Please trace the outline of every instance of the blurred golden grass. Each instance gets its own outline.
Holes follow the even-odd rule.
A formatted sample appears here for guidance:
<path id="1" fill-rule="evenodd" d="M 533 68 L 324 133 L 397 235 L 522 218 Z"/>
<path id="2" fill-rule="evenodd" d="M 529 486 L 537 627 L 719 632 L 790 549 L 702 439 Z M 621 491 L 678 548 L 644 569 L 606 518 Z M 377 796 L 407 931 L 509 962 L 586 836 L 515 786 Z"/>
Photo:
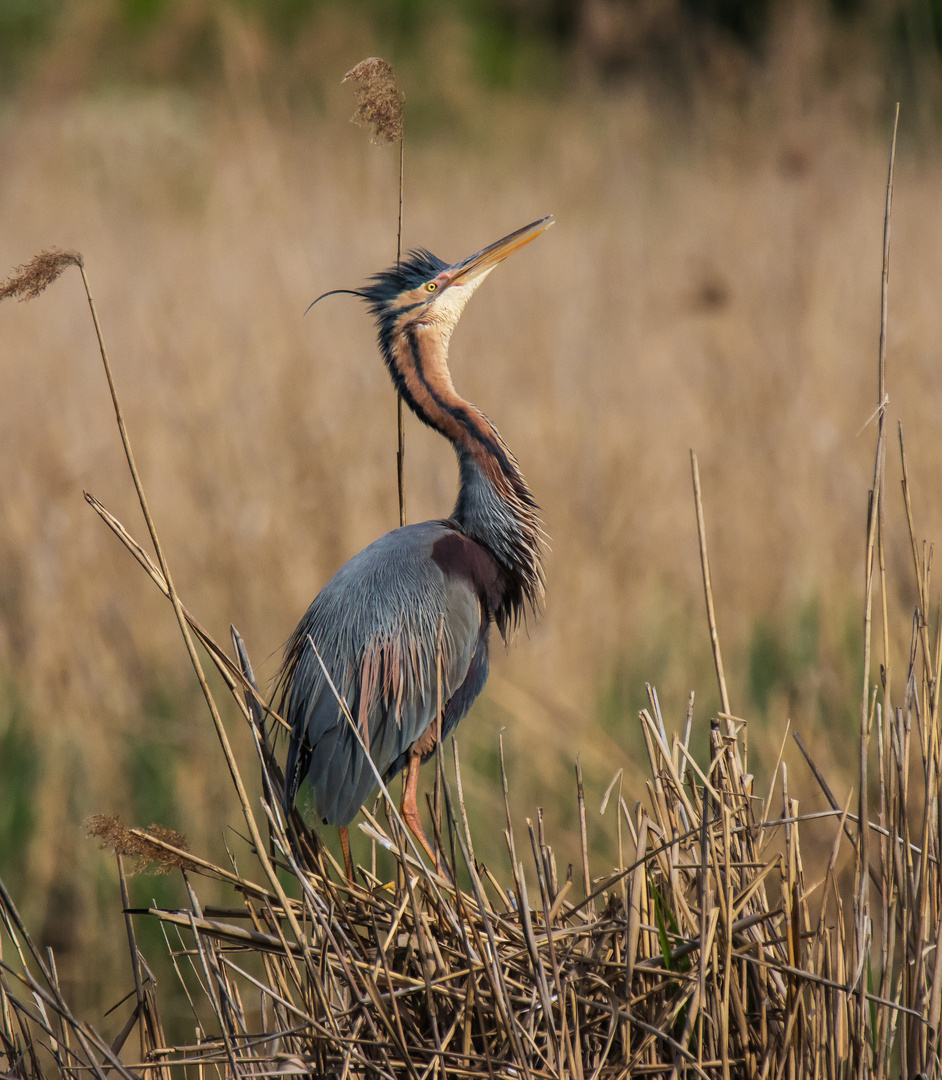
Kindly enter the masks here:
<path id="1" fill-rule="evenodd" d="M 656 649 L 662 706 L 680 727 L 690 688 L 713 700 L 688 468 L 688 448 L 699 451 L 719 613 L 735 708 L 746 692 L 741 663 L 757 621 L 775 626 L 808 602 L 820 605 L 822 647 L 813 678 L 839 680 L 847 610 L 858 611 L 871 442 L 856 436 L 873 409 L 886 134 L 866 131 L 833 99 L 805 112 L 770 107 L 675 122 L 632 95 L 555 106 L 495 101 L 482 128 L 410 144 L 403 241 L 455 259 L 539 214 L 554 212 L 559 223 L 542 247 L 502 266 L 467 311 L 452 349 L 456 386 L 499 424 L 541 502 L 552 541 L 546 614 L 506 656 L 497 649 L 487 696 L 462 728 L 470 808 L 486 811 L 495 736 L 503 724 L 517 808 L 551 802 L 576 753 L 602 786 L 628 761 L 635 719 L 626 707 L 623 731 L 595 723 L 600 684 Z M 219 639 L 233 620 L 270 677 L 289 631 L 325 579 L 354 552 L 396 523 L 395 403 L 362 305 L 339 298 L 300 317 L 319 291 L 357 284 L 395 257 L 396 160 L 348 127 L 349 97 L 338 87 L 321 116 L 285 117 L 248 105 L 211 106 L 170 92 L 46 104 L 7 115 L 0 130 L 0 261 L 11 268 L 51 244 L 81 250 L 105 329 L 140 466 L 181 597 Z M 170 611 L 80 498 L 88 488 L 142 537 L 80 288 L 66 279 L 34 303 L 0 308 L 0 604 L 0 672 L 25 698 L 46 766 L 35 794 L 37 833 L 24 859 L 37 904 L 64 865 L 74 866 L 85 814 L 121 812 L 134 803 L 130 753 L 151 754 L 187 802 L 170 826 L 217 837 L 229 819 L 209 728 L 186 694 L 185 660 Z M 889 351 L 891 421 L 904 420 L 916 497 L 938 487 L 942 250 L 935 224 L 942 163 L 934 149 L 909 147 L 897 164 Z M 439 437 L 409 423 L 405 473 L 411 520 L 443 515 L 454 500 L 455 465 Z M 844 751 L 827 732 L 834 719 L 807 711 L 793 716 L 825 768 Z M 792 702 L 773 698 L 767 755 L 773 762 Z M 918 532 L 938 536 L 942 505 L 916 505 Z M 888 558 L 909 570 L 908 540 L 890 536 Z M 909 626 L 893 627 L 902 659 Z M 95 882 L 75 886 L 87 902 Z M 899 474 L 890 454 L 890 492 Z"/>

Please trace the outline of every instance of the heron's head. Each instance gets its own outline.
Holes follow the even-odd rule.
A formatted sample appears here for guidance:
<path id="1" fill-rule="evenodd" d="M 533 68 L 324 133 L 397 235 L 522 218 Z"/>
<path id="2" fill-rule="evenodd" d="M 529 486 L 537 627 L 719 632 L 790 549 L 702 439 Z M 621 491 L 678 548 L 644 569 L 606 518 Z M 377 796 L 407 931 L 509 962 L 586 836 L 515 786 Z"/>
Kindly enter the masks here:
<path id="1" fill-rule="evenodd" d="M 425 249 L 413 250 L 397 265 L 374 275 L 369 284 L 358 290 L 349 290 L 367 300 L 370 311 L 376 320 L 381 348 L 388 361 L 394 340 L 412 329 L 437 331 L 446 345 L 453 329 L 472 294 L 496 265 L 542 233 L 554 223 L 553 216 L 547 216 L 516 231 L 469 257 L 449 265 Z"/>

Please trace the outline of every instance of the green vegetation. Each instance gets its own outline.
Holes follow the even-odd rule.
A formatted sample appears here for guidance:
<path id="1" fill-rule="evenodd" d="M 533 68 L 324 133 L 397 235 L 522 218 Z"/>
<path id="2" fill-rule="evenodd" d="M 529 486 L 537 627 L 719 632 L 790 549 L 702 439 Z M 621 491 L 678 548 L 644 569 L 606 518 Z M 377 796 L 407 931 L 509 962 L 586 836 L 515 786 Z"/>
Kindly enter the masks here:
<path id="1" fill-rule="evenodd" d="M 125 755 L 124 771 L 128 778 L 130 797 L 130 810 L 136 822 L 153 821 L 169 828 L 179 829 L 183 827 L 178 801 L 177 790 L 181 751 L 172 728 L 181 713 L 183 702 L 175 702 L 165 690 L 153 695 L 138 730 L 128 735 L 125 741 Z"/>
<path id="2" fill-rule="evenodd" d="M 602 0 L 591 12 L 575 0 L 461 0 L 447 6 L 433 0 L 237 0 L 197 6 L 181 0 L 7 0 L 0 8 L 0 66 L 5 90 L 27 80 L 50 46 L 70 42 L 69 54 L 86 53 L 76 73 L 57 73 L 91 86 L 123 82 L 185 82 L 205 87 L 220 78 L 231 59 L 231 30 L 237 22 L 257 37 L 256 62 L 264 54 L 260 75 L 273 84 L 321 88 L 329 72 L 297 61 L 310 55 L 310 43 L 329 35 L 341 44 L 338 26 L 369 28 L 384 53 L 409 72 L 413 84 L 429 85 L 426 75 L 437 77 L 449 69 L 449 56 L 436 56 L 443 37 L 458 38 L 474 76 L 484 87 L 555 92 L 587 75 L 603 83 L 653 75 L 686 94 L 691 78 L 712 77 L 725 65 L 758 71 L 773 53 L 794 6 L 787 0 L 684 0 L 647 7 Z M 854 64 L 866 52 L 893 79 L 921 78 L 927 64 L 937 64 L 942 51 L 942 2 L 938 0 L 822 0 L 807 10 L 817 33 L 829 35 L 828 66 L 845 67 L 841 53 Z"/>
<path id="3" fill-rule="evenodd" d="M 17 695 L 8 685 L 0 684 L 0 796 L 0 876 L 12 889 L 22 888 L 27 879 L 27 859 L 32 846 L 37 814 L 36 795 L 41 777 L 42 761 L 39 744 Z"/>

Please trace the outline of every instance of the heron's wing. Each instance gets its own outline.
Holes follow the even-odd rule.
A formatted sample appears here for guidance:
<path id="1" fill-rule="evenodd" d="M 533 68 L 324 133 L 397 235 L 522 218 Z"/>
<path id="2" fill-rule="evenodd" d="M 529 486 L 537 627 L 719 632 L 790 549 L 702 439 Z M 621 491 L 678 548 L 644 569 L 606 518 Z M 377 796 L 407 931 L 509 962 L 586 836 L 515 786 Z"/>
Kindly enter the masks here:
<path id="1" fill-rule="evenodd" d="M 381 775 L 390 779 L 407 761 L 410 748 L 471 675 L 470 683 L 455 701 L 463 716 L 486 677 L 486 642 L 481 643 L 488 624 L 474 582 L 432 556 L 436 544 L 454 533 L 445 523 L 429 522 L 396 530 L 357 554 L 331 579 L 311 605 L 289 644 L 284 672 L 283 715 L 292 728 L 286 771 L 286 801 L 292 802 L 303 779 L 307 778 L 313 787 L 319 813 L 330 825 L 347 825 L 375 786 L 375 775 L 331 686 L 335 687 Z M 448 710 L 446 728 L 461 719 Z M 478 649 L 483 644 L 483 676 Z"/>

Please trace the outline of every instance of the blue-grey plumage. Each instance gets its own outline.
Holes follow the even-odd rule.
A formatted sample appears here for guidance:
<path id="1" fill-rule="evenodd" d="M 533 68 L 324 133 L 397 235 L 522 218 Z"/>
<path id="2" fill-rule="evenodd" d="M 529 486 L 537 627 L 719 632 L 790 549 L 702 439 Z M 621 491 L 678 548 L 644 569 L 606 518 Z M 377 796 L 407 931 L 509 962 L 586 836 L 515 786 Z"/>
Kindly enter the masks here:
<path id="1" fill-rule="evenodd" d="M 415 414 L 453 443 L 459 463 L 459 495 L 450 519 L 397 528 L 356 555 L 337 572 L 313 602 L 289 641 L 279 683 L 279 707 L 292 732 L 286 766 L 285 805 L 291 807 L 304 780 L 312 785 L 320 817 L 340 828 L 348 876 L 353 874 L 346 828 L 376 785 L 363 745 L 384 781 L 407 769 L 402 805 L 402 816 L 431 856 L 435 857 L 418 817 L 415 786 L 419 765 L 467 712 L 488 678 L 488 632 L 493 622 L 505 638 L 527 608 L 536 608 L 543 594 L 542 529 L 536 505 L 514 457 L 484 413 L 456 394 L 446 362 L 452 332 L 471 294 L 499 262 L 547 229 L 554 219 L 545 217 L 451 266 L 425 251 L 416 251 L 354 293 L 366 299 L 377 324 L 380 350 L 398 391 Z"/>
<path id="2" fill-rule="evenodd" d="M 318 594 L 296 631 L 289 650 L 310 654 L 314 662 L 299 664 L 285 708 L 294 730 L 286 766 L 287 791 L 294 793 L 305 776 L 314 790 L 319 815 L 330 825 L 347 826 L 377 784 L 357 739 L 325 677 L 325 668 L 358 728 L 383 779 L 396 775 L 405 766 L 410 748 L 435 720 L 439 707 L 450 703 L 467 679 L 482 685 L 486 676 L 487 621 L 471 581 L 446 573 L 435 559 L 435 544 L 455 531 L 443 522 L 427 522 L 400 528 L 380 538 L 345 564 Z M 445 718 L 443 736 L 462 718 L 454 708 Z M 472 702 L 465 693 L 464 712 Z M 472 663 L 480 650 L 483 662 Z M 312 643 L 324 664 L 318 662 Z"/>

